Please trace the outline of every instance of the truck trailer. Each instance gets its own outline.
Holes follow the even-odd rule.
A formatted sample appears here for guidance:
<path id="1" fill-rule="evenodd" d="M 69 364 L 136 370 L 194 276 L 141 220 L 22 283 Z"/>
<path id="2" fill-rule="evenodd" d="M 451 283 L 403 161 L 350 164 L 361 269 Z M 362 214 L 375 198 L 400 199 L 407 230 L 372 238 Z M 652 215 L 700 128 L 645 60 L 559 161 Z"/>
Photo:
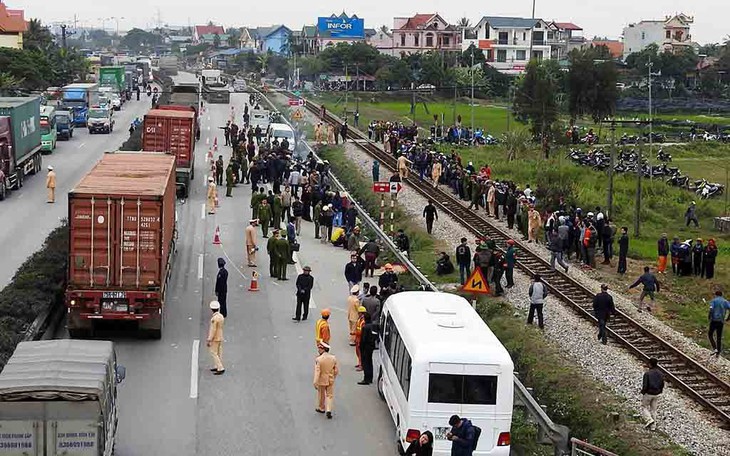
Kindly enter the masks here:
<path id="1" fill-rule="evenodd" d="M 109 341 L 66 340 L 56 340 L 20 342 L 0 374 L 0 454 L 10 456 L 107 456 L 113 453 L 117 432 L 119 401 L 118 386 L 126 376 L 126 369 L 117 363 L 113 343 Z"/>
<path id="2" fill-rule="evenodd" d="M 22 187 L 25 176 L 39 172 L 42 166 L 40 115 L 40 107 L 41 99 L 37 97 L 0 97 L 0 200 L 4 199 L 10 189 L 18 189 Z"/>
<path id="3" fill-rule="evenodd" d="M 108 67 L 101 67 L 99 70 L 99 87 L 111 87 L 113 91 L 121 96 L 125 90 L 125 66 L 110 66 Z"/>
<path id="4" fill-rule="evenodd" d="M 88 111 L 90 107 L 99 105 L 99 85 L 96 83 L 74 83 L 63 87 L 62 105 L 62 109 L 69 111 L 73 113 L 75 126 L 86 126 L 88 118 Z"/>
<path id="5" fill-rule="evenodd" d="M 68 284 L 65 295 L 69 335 L 74 338 L 86 336 L 93 332 L 95 325 L 104 321 L 133 323 L 139 331 L 158 339 L 162 336 L 166 294 L 172 270 L 177 234 L 175 210 L 175 157 L 167 154 L 147 152 L 117 152 L 106 154 L 68 194 L 69 251 Z"/>
<path id="6" fill-rule="evenodd" d="M 176 157 L 176 181 L 178 192 L 185 197 L 189 196 L 191 182 L 194 178 L 194 156 L 196 113 L 188 108 L 168 105 L 165 109 L 154 109 L 149 111 L 144 118 L 142 138 L 142 150 L 147 151 L 168 153 Z"/>

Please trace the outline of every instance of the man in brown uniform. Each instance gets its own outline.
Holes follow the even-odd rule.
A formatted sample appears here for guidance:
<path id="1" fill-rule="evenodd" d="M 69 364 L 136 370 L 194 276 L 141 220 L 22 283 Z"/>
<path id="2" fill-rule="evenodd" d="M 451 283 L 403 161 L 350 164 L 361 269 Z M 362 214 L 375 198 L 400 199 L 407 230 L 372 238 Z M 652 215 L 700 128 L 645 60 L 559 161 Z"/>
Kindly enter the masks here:
<path id="1" fill-rule="evenodd" d="M 334 387 L 335 379 L 339 372 L 336 357 L 329 353 L 330 347 L 325 341 L 318 344 L 318 351 L 319 355 L 315 361 L 314 379 L 313 384 L 318 393 L 318 404 L 316 410 L 319 413 L 326 413 L 327 418 L 331 420 L 334 398 Z"/>
<path id="2" fill-rule="evenodd" d="M 355 331 L 357 322 L 359 318 L 358 308 L 360 307 L 360 302 L 358 298 L 360 287 L 356 283 L 350 290 L 350 294 L 347 299 L 347 309 L 349 328 L 349 342 L 350 346 L 355 346 Z"/>
<path id="3" fill-rule="evenodd" d="M 215 210 L 216 206 L 215 201 L 217 197 L 217 187 L 212 176 L 208 178 L 207 199 L 207 210 L 208 214 L 215 214 Z"/>
<path id="4" fill-rule="evenodd" d="M 256 227 L 258 223 L 258 219 L 251 219 L 249 222 L 249 226 L 246 227 L 245 232 L 246 246 L 247 258 L 247 262 L 249 267 L 256 267 L 256 258 L 257 240 Z"/>
<path id="5" fill-rule="evenodd" d="M 222 350 L 224 317 L 220 312 L 220 305 L 218 301 L 211 301 L 210 308 L 212 310 L 213 314 L 210 321 L 209 333 L 207 339 L 207 347 L 208 347 L 214 362 L 215 367 L 210 370 L 215 374 L 213 375 L 222 375 L 225 371 L 222 361 Z"/>
<path id="6" fill-rule="evenodd" d="M 48 166 L 48 172 L 46 181 L 47 193 L 47 203 L 55 203 L 56 174 L 52 166 Z"/>

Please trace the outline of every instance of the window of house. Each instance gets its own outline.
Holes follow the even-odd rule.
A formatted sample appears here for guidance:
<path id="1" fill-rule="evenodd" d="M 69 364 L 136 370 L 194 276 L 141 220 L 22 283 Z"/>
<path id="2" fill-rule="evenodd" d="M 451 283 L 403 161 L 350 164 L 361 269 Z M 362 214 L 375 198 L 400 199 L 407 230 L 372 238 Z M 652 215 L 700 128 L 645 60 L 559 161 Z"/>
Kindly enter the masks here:
<path id="1" fill-rule="evenodd" d="M 535 24 L 534 28 L 541 28 L 541 23 L 539 22 Z"/>
<path id="2" fill-rule="evenodd" d="M 508 44 L 508 32 L 499 32 L 498 36 L 499 38 L 499 44 Z"/>
<path id="3" fill-rule="evenodd" d="M 485 27 L 485 39 L 490 39 L 490 28 L 487 24 Z"/>
<path id="4" fill-rule="evenodd" d="M 669 39 L 671 38 L 671 32 L 672 31 L 668 30 L 666 32 L 666 38 Z"/>
<path id="5" fill-rule="evenodd" d="M 538 61 L 541 61 L 543 58 L 543 52 L 541 51 L 533 51 L 533 53 L 532 58 Z"/>
<path id="6" fill-rule="evenodd" d="M 491 49 L 487 49 L 486 52 L 486 60 L 492 62 L 494 58 L 493 54 L 493 50 Z"/>
<path id="7" fill-rule="evenodd" d="M 526 39 L 526 32 L 523 32 L 523 35 L 522 40 L 525 41 Z"/>
<path id="8" fill-rule="evenodd" d="M 516 60 L 522 61 L 526 60 L 526 51 L 524 50 L 516 50 Z"/>
<path id="9" fill-rule="evenodd" d="M 400 37 L 401 46 L 405 46 L 406 37 L 405 34 L 401 34 Z"/>
<path id="10" fill-rule="evenodd" d="M 506 62 L 507 59 L 506 54 L 506 50 L 497 50 L 497 62 L 502 62 L 502 63 Z"/>
<path id="11" fill-rule="evenodd" d="M 446 36 L 445 35 L 442 39 L 442 42 L 444 46 L 449 46 L 450 44 L 450 37 Z"/>
<path id="12" fill-rule="evenodd" d="M 420 36 L 418 34 L 414 34 L 414 46 L 418 47 L 419 45 L 420 47 L 419 40 Z"/>
<path id="13" fill-rule="evenodd" d="M 645 40 L 646 36 L 645 32 L 642 32 L 641 35 L 641 39 L 644 40 Z"/>
<path id="14" fill-rule="evenodd" d="M 426 47 L 433 47 L 433 34 L 427 34 L 426 37 Z"/>
<path id="15" fill-rule="evenodd" d="M 553 32 L 548 32 L 547 34 L 547 38 L 550 40 L 554 39 L 555 35 L 555 33 Z"/>

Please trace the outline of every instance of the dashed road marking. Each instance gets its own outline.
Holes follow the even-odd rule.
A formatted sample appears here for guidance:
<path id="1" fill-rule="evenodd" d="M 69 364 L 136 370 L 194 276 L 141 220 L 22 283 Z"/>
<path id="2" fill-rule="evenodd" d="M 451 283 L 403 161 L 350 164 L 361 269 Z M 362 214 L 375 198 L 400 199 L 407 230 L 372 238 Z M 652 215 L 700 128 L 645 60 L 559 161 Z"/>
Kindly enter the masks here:
<path id="1" fill-rule="evenodd" d="M 198 278 L 199 280 L 203 278 L 203 268 L 204 260 L 204 256 L 201 252 L 201 254 L 199 254 L 198 263 Z"/>
<path id="2" fill-rule="evenodd" d="M 80 149 L 84 147 L 85 145 L 85 143 L 81 143 L 78 147 L 78 149 Z"/>
<path id="3" fill-rule="evenodd" d="M 206 216 L 206 205 L 204 202 L 201 206 L 201 219 L 203 219 L 204 220 Z"/>
<path id="4" fill-rule="evenodd" d="M 198 368 L 199 352 L 200 340 L 195 338 L 192 345 L 191 363 L 190 392 L 190 398 L 194 399 L 198 397 Z"/>

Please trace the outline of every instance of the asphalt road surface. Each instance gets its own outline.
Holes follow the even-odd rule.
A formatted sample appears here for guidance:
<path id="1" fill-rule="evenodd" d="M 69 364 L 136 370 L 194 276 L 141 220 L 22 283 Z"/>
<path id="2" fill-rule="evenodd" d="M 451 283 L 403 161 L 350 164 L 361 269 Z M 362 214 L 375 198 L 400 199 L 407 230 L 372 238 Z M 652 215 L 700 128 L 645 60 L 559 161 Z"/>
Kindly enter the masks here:
<path id="1" fill-rule="evenodd" d="M 232 151 L 223 145 L 222 126 L 232 113 L 228 105 L 207 105 L 201 116 L 202 133 L 196 149 L 196 177 L 189 200 L 178 202 L 179 235 L 173 276 L 165 310 L 165 325 L 162 340 L 137 340 L 114 331 L 99 336 L 115 339 L 119 362 L 127 367 L 127 376 L 119 391 L 120 411 L 117 456 L 258 455 L 395 455 L 395 430 L 386 406 L 378 397 L 375 386 L 356 385 L 363 375 L 355 370 L 355 351 L 348 343 L 345 303 L 348 290 L 342 273 L 348 252 L 313 241 L 313 226 L 305 222 L 302 227 L 301 248 L 298 265 L 289 267 L 289 282 L 279 282 L 269 278 L 264 239 L 259 236 L 259 292 L 248 291 L 252 268 L 245 267 L 244 229 L 250 216 L 250 186 L 238 185 L 234 190 L 234 198 L 225 198 L 225 188 L 220 189 L 221 206 L 215 215 L 204 214 L 205 186 L 208 170 L 204 157 L 217 135 L 220 153 L 227 162 Z M 332 351 L 339 359 L 341 373 L 335 388 L 335 416 L 332 421 L 315 412 L 315 392 L 312 383 L 315 353 L 314 324 L 322 307 L 332 308 Z M 214 376 L 209 370 L 212 362 L 205 346 L 218 257 L 226 258 L 229 273 L 228 318 L 225 325 L 223 355 L 227 370 L 224 376 Z M 316 279 L 309 321 L 294 324 L 294 283 L 299 267 L 309 263 Z M 238 119 L 248 94 L 231 94 Z M 211 245 L 215 228 L 220 226 L 222 245 Z"/>
<path id="2" fill-rule="evenodd" d="M 131 122 L 135 117 L 141 117 L 150 107 L 152 100 L 143 95 L 140 101 L 133 100 L 125 103 L 120 111 L 114 113 L 113 117 L 115 122 L 114 131 L 109 134 L 89 134 L 85 127 L 77 127 L 74 131 L 74 137 L 67 141 L 58 141 L 56 149 L 49 155 L 44 155 L 42 171 L 34 176 L 28 176 L 20 190 L 10 192 L 5 200 L 0 202 L 0 212 L 3 216 L 4 223 L 0 224 L 0 243 L 9 247 L 4 249 L 3 260 L 0 264 L 0 287 L 4 287 L 9 283 L 19 266 L 31 255 L 40 248 L 48 234 L 59 225 L 61 219 L 68 216 L 67 194 L 98 160 L 104 152 L 117 150 L 129 136 L 128 129 Z M 56 200 L 55 204 L 47 204 L 45 182 L 47 165 L 52 165 L 57 175 Z"/>

